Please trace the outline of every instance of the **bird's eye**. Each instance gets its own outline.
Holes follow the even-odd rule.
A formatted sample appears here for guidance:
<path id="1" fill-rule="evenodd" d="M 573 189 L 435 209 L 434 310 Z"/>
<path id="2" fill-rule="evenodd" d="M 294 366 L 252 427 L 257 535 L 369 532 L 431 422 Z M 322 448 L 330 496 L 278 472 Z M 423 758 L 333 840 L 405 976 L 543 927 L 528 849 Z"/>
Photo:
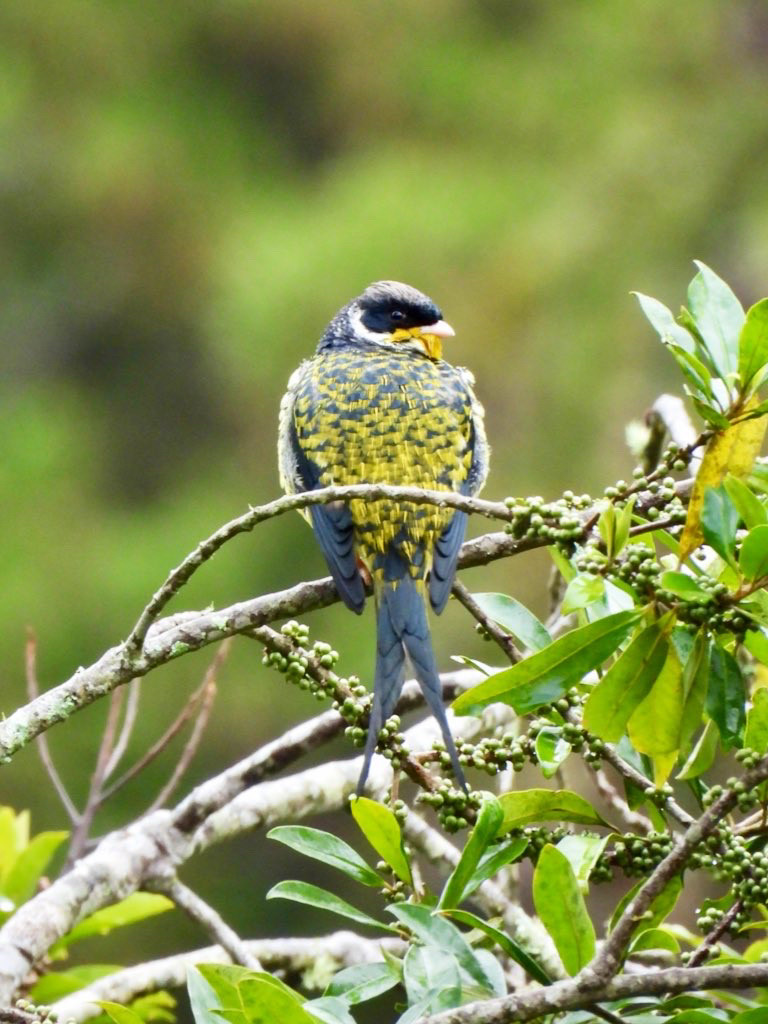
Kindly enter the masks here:
<path id="1" fill-rule="evenodd" d="M 394 309 L 390 314 L 390 320 L 393 322 L 400 322 L 405 319 L 406 315 L 403 311 L 399 309 Z"/>

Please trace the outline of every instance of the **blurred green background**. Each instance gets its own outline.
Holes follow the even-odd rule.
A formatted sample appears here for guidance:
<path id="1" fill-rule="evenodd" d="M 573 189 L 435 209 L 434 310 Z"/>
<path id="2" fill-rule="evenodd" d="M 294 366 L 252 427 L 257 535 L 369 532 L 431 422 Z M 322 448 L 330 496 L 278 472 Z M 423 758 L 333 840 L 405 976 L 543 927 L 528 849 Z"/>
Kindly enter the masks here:
<path id="1" fill-rule="evenodd" d="M 457 331 L 447 358 L 473 368 L 494 455 L 487 496 L 597 490 L 632 470 L 622 431 L 663 390 L 679 388 L 678 376 L 628 293 L 637 288 L 678 307 L 698 256 L 726 278 L 747 304 L 765 294 L 768 256 L 768 9 L 764 2 L 564 0 L 392 0 L 388 3 L 290 0 L 109 0 L 6 0 L 0 7 L 0 596 L 0 712 L 8 713 L 24 699 L 23 647 L 28 624 L 38 633 L 40 684 L 51 687 L 122 638 L 170 567 L 221 523 L 278 494 L 275 454 L 276 415 L 287 379 L 340 305 L 378 277 L 404 279 L 431 294 Z M 241 639 L 220 677 L 220 693 L 206 739 L 185 786 L 224 766 L 316 709 L 261 666 L 259 649 Z M 292 515 L 235 540 L 200 573 L 173 607 L 221 605 L 326 573 L 309 529 Z M 260 838 L 247 838 L 193 864 L 186 872 L 245 934 L 333 927 L 290 907 L 262 925 L 261 894 L 289 862 Z M 167 724 L 204 674 L 210 652 L 176 662 L 146 683 L 134 755 Z M 65 819 L 31 748 L 2 770 L 0 802 L 32 808 L 35 829 L 65 827 Z M 83 798 L 105 711 L 95 706 L 51 734 L 52 747 L 75 797 Z M 312 633 L 342 650 L 341 670 L 367 677 L 372 661 L 372 623 L 335 608 L 311 617 Z M 544 612 L 546 557 L 536 555 L 467 575 L 474 589 L 505 589 Z M 124 822 L 147 804 L 178 755 L 177 745 L 99 817 L 99 830 Z M 441 664 L 458 652 L 492 658 L 463 614 L 451 607 L 435 628 Z M 142 956 L 202 941 L 190 924 L 147 930 Z"/>

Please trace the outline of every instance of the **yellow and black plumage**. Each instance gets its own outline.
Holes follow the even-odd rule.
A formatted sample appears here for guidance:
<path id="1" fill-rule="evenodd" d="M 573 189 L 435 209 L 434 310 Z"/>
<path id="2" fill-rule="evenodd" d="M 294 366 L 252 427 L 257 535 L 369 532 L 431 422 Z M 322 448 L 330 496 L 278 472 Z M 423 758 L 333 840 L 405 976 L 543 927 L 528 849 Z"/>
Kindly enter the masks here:
<path id="1" fill-rule="evenodd" d="M 473 392 L 473 378 L 466 369 L 453 367 L 441 358 L 442 340 L 454 333 L 431 298 L 400 282 L 382 281 L 372 285 L 335 315 L 320 341 L 315 356 L 301 364 L 291 378 L 280 411 L 279 450 L 281 482 L 288 493 L 355 483 L 398 484 L 475 495 L 486 480 L 488 456 L 482 409 Z M 380 728 L 393 711 L 404 681 L 406 653 L 441 730 L 459 783 L 466 786 L 441 699 L 441 689 L 428 627 L 426 601 L 439 614 L 449 598 L 466 526 L 466 513 L 431 505 L 383 500 L 354 500 L 346 504 L 316 505 L 307 511 L 342 600 L 360 614 L 366 596 L 361 564 L 372 577 L 377 611 L 377 649 L 373 701 L 364 764 L 357 790 L 362 791 Z"/>

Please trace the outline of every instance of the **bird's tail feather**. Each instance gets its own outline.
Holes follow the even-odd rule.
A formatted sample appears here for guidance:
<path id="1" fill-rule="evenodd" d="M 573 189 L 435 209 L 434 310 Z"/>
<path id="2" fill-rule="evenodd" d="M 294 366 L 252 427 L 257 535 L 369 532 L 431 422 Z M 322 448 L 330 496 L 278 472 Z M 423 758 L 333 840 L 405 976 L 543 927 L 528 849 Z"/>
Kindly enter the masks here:
<path id="1" fill-rule="evenodd" d="M 358 795 L 362 792 L 381 728 L 394 710 L 401 692 L 405 676 L 405 657 L 407 653 L 420 686 L 432 713 L 439 723 L 445 744 L 450 756 L 455 776 L 463 789 L 467 788 L 442 701 L 442 690 L 430 637 L 423 585 L 411 578 L 406 570 L 397 580 L 386 579 L 376 587 L 377 607 L 377 650 L 373 701 L 364 758 L 364 763 L 357 789 Z"/>

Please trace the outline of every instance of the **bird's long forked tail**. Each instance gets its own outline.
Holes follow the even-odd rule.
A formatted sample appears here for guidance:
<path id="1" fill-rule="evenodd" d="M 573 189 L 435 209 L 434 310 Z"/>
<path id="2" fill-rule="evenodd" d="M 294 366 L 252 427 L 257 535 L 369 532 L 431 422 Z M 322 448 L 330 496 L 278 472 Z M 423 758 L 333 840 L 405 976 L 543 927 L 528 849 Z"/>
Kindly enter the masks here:
<path id="1" fill-rule="evenodd" d="M 376 587 L 377 613 L 377 648 L 373 699 L 362 771 L 357 785 L 357 794 L 361 795 L 368 775 L 371 761 L 381 729 L 394 710 L 404 683 L 407 654 L 428 705 L 440 727 L 447 750 L 450 756 L 456 780 L 466 792 L 467 786 L 450 729 L 442 699 L 442 689 L 430 637 L 423 585 L 411 578 L 406 571 L 398 580 L 383 582 Z"/>

